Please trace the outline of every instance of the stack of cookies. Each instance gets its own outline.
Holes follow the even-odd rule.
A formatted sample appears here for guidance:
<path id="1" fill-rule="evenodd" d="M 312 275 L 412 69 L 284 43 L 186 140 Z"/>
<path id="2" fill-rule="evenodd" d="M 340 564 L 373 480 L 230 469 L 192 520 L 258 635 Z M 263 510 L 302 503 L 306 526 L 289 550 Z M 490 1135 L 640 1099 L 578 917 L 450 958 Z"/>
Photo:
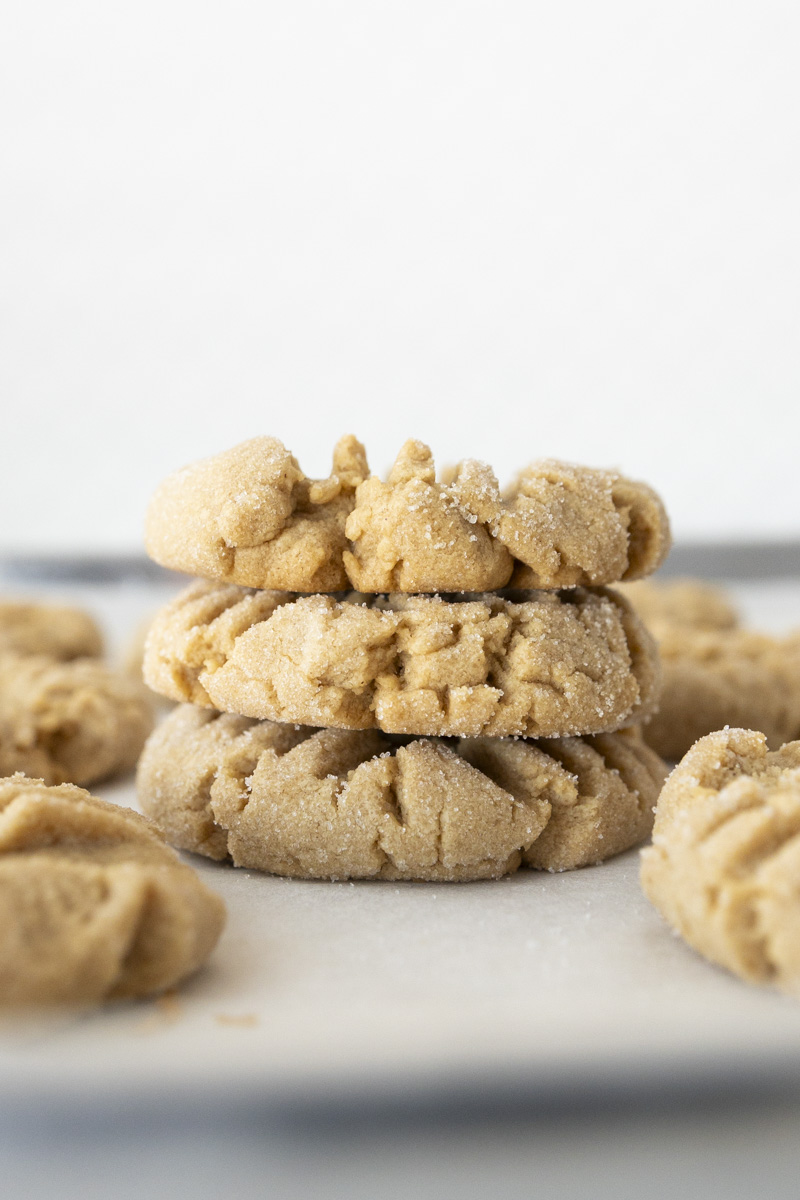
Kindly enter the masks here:
<path id="1" fill-rule="evenodd" d="M 670 543 L 664 506 L 650 488 L 615 474 L 546 460 L 528 467 L 504 494 L 488 465 L 468 460 L 437 479 L 431 452 L 417 440 L 405 443 L 386 481 L 370 475 L 363 447 L 351 436 L 337 443 L 329 479 L 309 480 L 280 441 L 264 436 L 167 478 L 150 503 L 146 533 L 148 552 L 162 565 L 201 576 L 158 615 L 147 639 L 144 670 L 150 688 L 181 704 L 151 737 L 139 765 L 139 800 L 174 845 L 246 867 L 299 877 L 464 880 L 498 877 L 523 865 L 557 871 L 600 861 L 645 839 L 666 768 L 637 732 L 657 704 L 659 676 L 656 645 L 626 600 L 605 585 L 646 576 L 662 562 Z"/>

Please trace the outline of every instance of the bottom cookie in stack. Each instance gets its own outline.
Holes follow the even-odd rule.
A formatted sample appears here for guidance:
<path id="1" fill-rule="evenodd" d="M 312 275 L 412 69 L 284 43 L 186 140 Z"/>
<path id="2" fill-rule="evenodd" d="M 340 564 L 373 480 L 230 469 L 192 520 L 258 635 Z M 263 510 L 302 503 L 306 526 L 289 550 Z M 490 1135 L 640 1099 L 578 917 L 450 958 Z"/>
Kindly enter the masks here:
<path id="1" fill-rule="evenodd" d="M 241 866 L 293 877 L 328 879 L 369 878 L 439 881 L 464 881 L 498 877 L 524 866 L 556 871 L 597 863 L 643 841 L 651 830 L 655 803 L 667 771 L 663 761 L 642 742 L 637 730 L 560 739 L 426 738 L 387 735 L 375 730 L 315 729 L 181 705 L 151 736 L 138 766 L 138 794 L 143 811 L 154 818 L 173 845 Z"/>

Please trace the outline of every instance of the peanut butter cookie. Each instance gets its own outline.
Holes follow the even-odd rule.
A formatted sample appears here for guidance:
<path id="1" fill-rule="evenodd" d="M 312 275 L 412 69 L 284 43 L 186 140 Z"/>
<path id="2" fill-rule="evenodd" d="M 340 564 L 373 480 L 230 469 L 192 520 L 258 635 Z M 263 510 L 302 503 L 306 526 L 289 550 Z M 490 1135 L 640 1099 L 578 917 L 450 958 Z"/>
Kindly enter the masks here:
<path id="1" fill-rule="evenodd" d="M 646 741 L 663 757 L 677 762 L 698 739 L 725 726 L 760 728 L 774 747 L 800 734 L 800 641 L 779 639 L 741 629 L 711 631 L 662 626 L 659 638 L 663 683 L 659 709 L 643 730 Z"/>
<path id="2" fill-rule="evenodd" d="M 308 481 L 293 456 L 274 438 L 257 438 L 174 474 L 159 487 L 150 505 L 146 523 L 147 552 L 162 565 L 213 579 L 261 588 L 309 592 L 344 590 L 351 586 L 363 592 L 432 592 L 493 590 L 508 585 L 524 588 L 595 586 L 647 575 L 661 563 L 671 543 L 663 504 L 651 488 L 611 472 L 546 460 L 527 467 L 504 496 L 490 467 L 468 459 L 437 483 L 432 453 L 422 442 L 410 440 L 403 446 L 386 482 L 369 475 L 363 448 L 353 437 L 342 438 L 335 449 L 332 475 L 325 481 Z"/>
<path id="3" fill-rule="evenodd" d="M 332 474 L 325 480 L 307 480 L 296 460 L 275 437 L 257 437 L 221 454 L 189 466 L 167 478 L 153 496 L 146 516 L 145 541 L 149 556 L 162 565 L 197 575 L 258 587 L 314 592 L 344 590 L 350 586 L 341 560 L 347 542 L 343 528 L 355 501 L 355 488 L 369 475 L 363 448 L 353 436 L 341 438 L 334 449 Z"/>
<path id="4" fill-rule="evenodd" d="M 509 586 L 525 588 L 594 586 L 647 577 L 662 564 L 671 546 L 669 522 L 662 501 L 649 485 L 625 478 L 617 473 L 550 460 L 537 461 L 522 471 L 504 499 L 503 510 L 497 518 L 497 536 L 519 560 Z"/>
<path id="5" fill-rule="evenodd" d="M 646 579 L 621 586 L 621 591 L 631 602 L 639 615 L 656 638 L 676 628 L 693 630 L 726 631 L 736 629 L 739 624 L 738 612 L 724 589 L 693 578 L 666 580 Z"/>
<path id="6" fill-rule="evenodd" d="M 103 652 L 103 639 L 99 627 L 87 612 L 72 607 L 19 600 L 0 600 L 0 654 L 5 653 L 44 655 L 60 661 L 67 661 L 82 657 L 100 657 Z"/>
<path id="7" fill-rule="evenodd" d="M 391 738 L 376 731 L 319 730 L 246 718 L 183 705 L 150 738 L 140 761 L 137 782 L 140 802 L 174 845 L 220 859 L 231 857 L 236 865 L 305 878 L 375 878 L 455 881 L 498 877 L 523 864 L 550 870 L 561 870 L 598 862 L 641 841 L 650 832 L 653 805 L 665 773 L 664 765 L 633 731 L 540 743 L 486 738 L 456 740 Z"/>
<path id="8" fill-rule="evenodd" d="M 107 999 L 139 997 L 171 987 L 202 965 L 216 943 L 225 921 L 224 904 L 166 844 L 151 822 L 130 811 L 104 802 L 71 785 L 48 787 L 42 782 L 18 775 L 0 782 L 0 1002 L 7 1004 L 94 1004 Z"/>
<path id="9" fill-rule="evenodd" d="M 645 893 L 669 923 L 697 952 L 751 982 L 770 983 L 789 992 L 800 993 L 800 741 L 768 753 L 765 735 L 750 730 L 730 729 L 710 734 L 695 745 L 671 774 L 658 801 L 652 847 L 642 851 L 641 880 Z"/>
<path id="10" fill-rule="evenodd" d="M 113 672 L 96 659 L 83 658 L 61 663 L 47 656 L 0 654 L 0 776 L 20 771 L 51 784 L 69 782 L 85 784 L 132 767 L 154 722 L 144 687 Z"/>
<path id="11" fill-rule="evenodd" d="M 320 595 L 293 599 L 284 593 L 254 591 L 198 581 L 157 616 L 146 642 L 144 673 L 149 687 L 166 696 L 252 717 L 355 729 L 380 728 L 387 732 L 437 736 L 505 736 L 556 737 L 613 730 L 637 722 L 654 707 L 658 687 L 658 662 L 653 642 L 627 602 L 608 590 L 520 593 L 514 601 L 490 594 L 446 599 L 436 596 L 350 597 L 342 600 Z"/>

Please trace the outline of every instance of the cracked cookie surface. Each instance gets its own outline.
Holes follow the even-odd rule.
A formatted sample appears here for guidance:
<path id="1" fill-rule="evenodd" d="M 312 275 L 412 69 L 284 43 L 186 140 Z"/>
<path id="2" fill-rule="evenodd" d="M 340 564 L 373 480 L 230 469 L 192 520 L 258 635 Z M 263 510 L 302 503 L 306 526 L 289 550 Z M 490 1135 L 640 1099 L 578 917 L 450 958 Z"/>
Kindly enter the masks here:
<path id="1" fill-rule="evenodd" d="M 148 553 L 162 565 L 208 578 L 265 589 L 316 592 L 355 589 L 367 592 L 490 591 L 501 587 L 546 588 L 601 585 L 644 576 L 656 569 L 670 548 L 669 524 L 661 501 L 651 488 L 612 472 L 547 460 L 530 465 L 503 495 L 490 466 L 467 459 L 437 482 L 432 453 L 421 441 L 409 440 L 402 448 L 385 482 L 369 473 L 363 448 L 352 435 L 336 444 L 332 474 L 327 480 L 307 480 L 295 459 L 276 438 L 257 438 L 176 472 L 158 487 L 147 512 L 145 537 Z"/>
<path id="2" fill-rule="evenodd" d="M 134 765 L 153 723 L 151 707 L 142 684 L 131 682 L 95 659 L 82 658 L 63 663 L 45 656 L 0 654 L 0 776 L 20 771 L 51 784 L 67 783 L 88 784 Z"/>
<path id="3" fill-rule="evenodd" d="M 652 846 L 642 852 L 641 879 L 644 892 L 672 927 L 700 954 L 751 982 L 770 983 L 797 994 L 800 985 L 800 742 L 787 743 L 778 751 L 768 752 L 764 734 L 740 728 L 713 733 L 697 743 L 671 774 L 658 801 Z"/>
<path id="4" fill-rule="evenodd" d="M 297 599 L 280 592 L 258 592 L 198 581 L 158 614 L 147 638 L 144 671 L 148 686 L 165 696 L 247 716 L 315 725 L 433 736 L 505 736 L 556 737 L 613 730 L 639 721 L 656 703 L 659 666 L 653 642 L 627 602 L 608 590 L 518 593 L 516 600 L 490 595 L 444 599 L 438 596 L 346 597 L 308 596 Z"/>
<path id="5" fill-rule="evenodd" d="M 173 986 L 203 963 L 217 942 L 226 917 L 223 902 L 181 861 L 150 822 L 132 811 L 101 801 L 73 785 L 51 787 L 19 775 L 0 781 L 0 988 L 0 1002 L 7 1004 L 95 1004 L 107 999 L 141 997 Z"/>
<path id="6" fill-rule="evenodd" d="M 320 730 L 246 718 L 185 705 L 175 710 L 150 738 L 140 761 L 137 784 L 140 803 L 174 845 L 218 859 L 232 858 L 235 865 L 306 878 L 371 878 L 457 881 L 497 877 L 525 865 L 551 870 L 563 870 L 598 862 L 644 840 L 652 825 L 652 808 L 666 769 L 634 731 L 542 742 L 482 738 L 457 740 L 392 738 L 376 731 Z"/>

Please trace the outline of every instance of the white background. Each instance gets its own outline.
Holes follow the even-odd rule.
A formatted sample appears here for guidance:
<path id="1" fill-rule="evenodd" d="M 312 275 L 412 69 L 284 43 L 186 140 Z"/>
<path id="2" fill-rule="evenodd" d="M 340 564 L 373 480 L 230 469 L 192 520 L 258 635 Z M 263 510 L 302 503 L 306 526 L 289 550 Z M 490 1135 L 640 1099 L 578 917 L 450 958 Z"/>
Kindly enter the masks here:
<path id="1" fill-rule="evenodd" d="M 407 435 L 423 437 L 442 461 L 473 455 L 493 463 L 502 481 L 532 457 L 551 455 L 622 468 L 663 491 L 679 537 L 798 536 L 800 241 L 800 7 L 797 3 L 621 0 L 547 2 L 276 2 L 31 0 L 9 7 L 0 44 L 0 380 L 2 443 L 0 550 L 136 550 L 146 498 L 161 477 L 181 464 L 262 432 L 281 436 L 311 475 L 324 473 L 334 438 L 350 429 L 366 441 L 373 469 L 383 471 Z"/>

